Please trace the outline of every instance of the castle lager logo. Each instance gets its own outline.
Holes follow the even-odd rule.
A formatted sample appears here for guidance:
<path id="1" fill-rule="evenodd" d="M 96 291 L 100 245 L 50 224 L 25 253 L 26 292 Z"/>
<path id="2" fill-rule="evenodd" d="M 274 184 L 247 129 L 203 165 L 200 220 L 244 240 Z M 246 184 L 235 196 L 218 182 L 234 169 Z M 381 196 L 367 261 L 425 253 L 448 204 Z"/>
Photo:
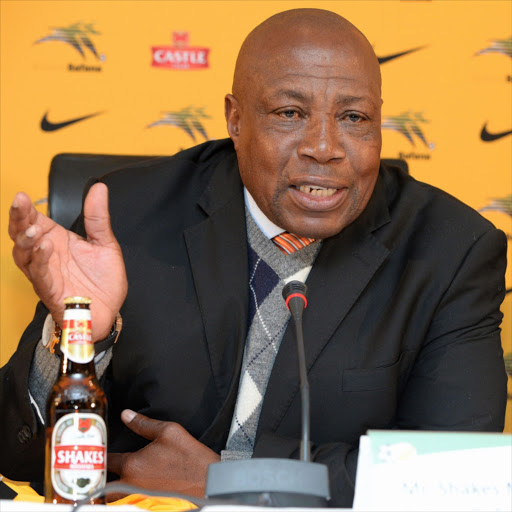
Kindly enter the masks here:
<path id="1" fill-rule="evenodd" d="M 64 321 L 62 327 L 62 333 L 60 345 L 61 351 L 71 360 L 78 363 L 86 363 L 90 361 L 94 358 L 94 348 L 92 340 L 92 333 L 91 316 L 89 310 L 70 310 L 66 309 L 64 313 Z"/>
<path id="2" fill-rule="evenodd" d="M 102 68 L 96 63 L 105 61 L 105 55 L 98 52 L 92 38 L 102 34 L 96 30 L 92 23 L 87 23 L 79 22 L 66 26 L 56 27 L 52 27 L 49 34 L 35 41 L 34 44 L 53 42 L 63 43 L 73 48 L 85 60 L 93 56 L 96 62 L 90 66 L 83 63 L 77 64 L 70 63 L 68 66 L 68 71 L 101 71 Z"/>
<path id="3" fill-rule="evenodd" d="M 173 46 L 154 46 L 151 48 L 152 54 L 152 66 L 176 70 L 192 70 L 209 68 L 208 59 L 210 48 L 189 46 L 189 32 L 174 31 L 172 34 Z"/>

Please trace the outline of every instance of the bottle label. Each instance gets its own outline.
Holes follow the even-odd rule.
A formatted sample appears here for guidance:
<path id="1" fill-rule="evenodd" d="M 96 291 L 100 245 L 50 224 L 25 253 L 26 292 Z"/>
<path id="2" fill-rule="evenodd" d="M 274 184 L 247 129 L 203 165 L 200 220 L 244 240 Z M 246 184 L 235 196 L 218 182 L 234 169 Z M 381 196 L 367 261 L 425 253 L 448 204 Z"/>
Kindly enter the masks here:
<path id="1" fill-rule="evenodd" d="M 63 498 L 76 501 L 105 486 L 106 482 L 106 447 L 107 439 L 105 422 L 99 415 L 90 413 L 70 413 L 60 418 L 56 423 L 52 433 L 51 446 L 51 479 L 54 490 Z"/>
<path id="2" fill-rule="evenodd" d="M 78 363 L 89 363 L 94 357 L 94 347 L 92 339 L 91 315 L 90 310 L 84 309 L 72 309 L 64 311 L 64 319 L 60 344 L 61 351 L 72 361 Z"/>

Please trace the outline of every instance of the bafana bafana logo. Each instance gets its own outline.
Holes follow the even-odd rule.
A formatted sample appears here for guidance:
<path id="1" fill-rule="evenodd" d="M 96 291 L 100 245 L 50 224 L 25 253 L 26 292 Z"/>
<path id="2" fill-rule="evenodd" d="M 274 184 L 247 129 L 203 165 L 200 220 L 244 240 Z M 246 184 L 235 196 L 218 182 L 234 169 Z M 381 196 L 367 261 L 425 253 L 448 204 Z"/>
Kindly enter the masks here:
<path id="1" fill-rule="evenodd" d="M 429 122 L 421 112 L 412 112 L 408 111 L 394 116 L 385 116 L 382 121 L 382 129 L 386 129 L 395 131 L 401 134 L 409 141 L 412 146 L 415 146 L 415 141 L 419 141 L 427 148 L 432 149 L 431 144 L 427 140 L 422 129 L 422 125 Z"/>
<path id="2" fill-rule="evenodd" d="M 492 53 L 498 53 L 512 58 L 512 37 L 506 39 L 498 39 L 492 40 L 488 46 L 478 51 L 475 55 L 482 55 Z"/>
<path id="3" fill-rule="evenodd" d="M 205 140 L 209 140 L 208 134 L 201 121 L 211 117 L 204 112 L 204 107 L 197 107 L 189 106 L 179 110 L 162 112 L 160 119 L 149 124 L 147 128 L 164 125 L 177 127 L 184 131 L 195 143 L 196 141 L 196 135 L 202 136 Z"/>
<path id="4" fill-rule="evenodd" d="M 82 61 L 87 60 L 93 57 L 97 65 L 74 64 L 70 63 L 67 70 L 74 71 L 101 71 L 101 67 L 97 63 L 105 61 L 105 55 L 98 52 L 94 40 L 96 36 L 101 35 L 95 28 L 93 23 L 77 22 L 66 26 L 50 27 L 50 33 L 36 40 L 34 44 L 53 42 L 65 44 L 74 49 L 82 57 Z"/>
<path id="5" fill-rule="evenodd" d="M 480 212 L 497 211 L 506 214 L 512 218 L 512 194 L 508 195 L 509 196 L 491 198 L 486 206 L 479 209 Z"/>
<path id="6" fill-rule="evenodd" d="M 396 115 L 384 116 L 382 120 L 382 129 L 395 131 L 400 134 L 408 140 L 412 149 L 407 152 L 400 150 L 397 157 L 404 160 L 413 159 L 419 159 L 428 160 L 432 157 L 430 151 L 417 152 L 418 145 L 430 150 L 434 150 L 434 143 L 427 140 L 424 131 L 424 125 L 429 123 L 430 121 L 424 117 L 423 112 L 416 112 L 408 111 Z"/>

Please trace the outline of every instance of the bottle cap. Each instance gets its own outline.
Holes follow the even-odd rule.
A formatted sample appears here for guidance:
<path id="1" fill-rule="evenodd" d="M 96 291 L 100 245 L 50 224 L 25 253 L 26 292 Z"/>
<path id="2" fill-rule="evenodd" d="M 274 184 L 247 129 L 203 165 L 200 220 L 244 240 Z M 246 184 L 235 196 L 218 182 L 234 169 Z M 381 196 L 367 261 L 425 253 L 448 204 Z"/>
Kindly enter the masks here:
<path id="1" fill-rule="evenodd" d="M 64 299 L 64 304 L 77 304 L 75 303 L 82 304 L 91 304 L 92 300 L 86 297 L 75 296 L 73 297 L 68 297 Z"/>

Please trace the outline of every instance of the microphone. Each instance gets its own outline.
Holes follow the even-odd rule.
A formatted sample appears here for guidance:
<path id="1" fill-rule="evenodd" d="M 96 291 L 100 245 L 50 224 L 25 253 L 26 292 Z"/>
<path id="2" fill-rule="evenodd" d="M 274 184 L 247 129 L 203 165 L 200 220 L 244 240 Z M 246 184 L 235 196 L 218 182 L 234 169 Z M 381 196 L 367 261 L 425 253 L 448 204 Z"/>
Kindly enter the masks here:
<path id="1" fill-rule="evenodd" d="M 310 443 L 310 405 L 309 384 L 307 375 L 302 325 L 302 315 L 303 311 L 307 306 L 307 301 L 306 297 L 307 291 L 307 286 L 302 281 L 291 281 L 283 287 L 282 294 L 287 306 L 291 313 L 295 323 L 297 347 L 299 362 L 299 368 L 302 414 L 302 436 L 300 452 L 300 460 L 307 462 L 311 462 Z"/>
<path id="2" fill-rule="evenodd" d="M 246 460 L 231 461 L 209 464 L 205 494 L 207 498 L 213 498 L 233 500 L 246 505 L 281 507 L 311 507 L 316 508 L 327 507 L 327 502 L 330 498 L 327 465 L 311 462 L 310 445 L 310 408 L 309 385 L 307 377 L 302 326 L 302 314 L 307 305 L 307 286 L 299 281 L 291 281 L 285 285 L 282 291 L 283 297 L 295 323 L 299 368 L 302 414 L 302 435 L 300 449 L 300 460 L 269 458 L 258 458 Z"/>

